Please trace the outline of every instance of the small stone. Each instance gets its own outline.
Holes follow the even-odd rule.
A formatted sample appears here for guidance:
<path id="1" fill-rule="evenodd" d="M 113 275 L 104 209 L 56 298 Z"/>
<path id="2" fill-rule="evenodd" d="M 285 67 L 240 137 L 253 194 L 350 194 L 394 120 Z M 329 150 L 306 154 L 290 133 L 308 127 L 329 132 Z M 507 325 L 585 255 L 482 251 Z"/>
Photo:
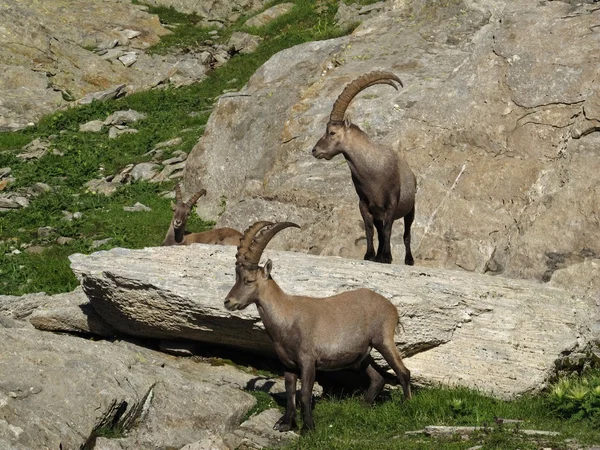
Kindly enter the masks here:
<path id="1" fill-rule="evenodd" d="M 29 190 L 33 195 L 37 195 L 50 192 L 52 191 L 52 189 L 48 184 L 41 182 L 36 182 Z"/>
<path id="2" fill-rule="evenodd" d="M 41 238 L 50 236 L 55 233 L 57 232 L 56 228 L 49 226 L 45 226 L 43 227 L 39 227 L 37 231 L 37 235 Z"/>
<path id="3" fill-rule="evenodd" d="M 80 212 L 77 212 L 73 213 L 73 219 L 78 220 L 82 218 L 83 216 L 84 215 Z"/>
<path id="4" fill-rule="evenodd" d="M 234 32 L 229 40 L 227 45 L 229 49 L 239 53 L 245 54 L 254 52 L 258 47 L 262 41 L 261 37 L 242 32 Z"/>
<path id="5" fill-rule="evenodd" d="M 57 238 L 56 243 L 59 245 L 63 246 L 68 244 L 74 241 L 74 239 L 73 238 L 60 236 L 60 237 Z"/>
<path id="6" fill-rule="evenodd" d="M 100 101 L 104 101 L 117 98 L 121 96 L 125 93 L 126 84 L 122 84 L 111 87 L 105 90 L 92 93 L 88 94 L 76 102 L 78 104 L 90 104 L 93 100 Z"/>
<path id="7" fill-rule="evenodd" d="M 160 166 L 157 164 L 148 162 L 138 164 L 131 170 L 130 174 L 132 181 L 149 180 L 155 176 Z"/>
<path id="8" fill-rule="evenodd" d="M 123 209 L 124 211 L 133 212 L 147 211 L 151 211 L 152 209 L 140 203 L 141 202 L 136 202 L 134 206 L 128 207 L 130 206 L 124 206 Z"/>
<path id="9" fill-rule="evenodd" d="M 135 52 L 128 52 L 123 55 L 117 58 L 120 61 L 127 67 L 131 66 L 132 65 L 136 62 L 138 58 L 138 54 Z"/>
<path id="10" fill-rule="evenodd" d="M 104 126 L 104 122 L 99 120 L 94 120 L 89 122 L 88 122 L 79 126 L 79 131 L 84 132 L 100 132 Z"/>
<path id="11" fill-rule="evenodd" d="M 92 243 L 92 247 L 95 248 L 97 248 L 101 246 L 106 244 L 112 240 L 112 238 L 106 238 L 104 239 L 98 240 L 94 240 Z"/>
<path id="12" fill-rule="evenodd" d="M 0 210 L 4 210 L 17 209 L 21 207 L 18 203 L 11 198 L 4 196 L 0 198 Z"/>
<path id="13" fill-rule="evenodd" d="M 29 206 L 30 203 L 28 198 L 24 196 L 16 196 L 12 198 L 18 205 L 24 208 Z"/>
<path id="14" fill-rule="evenodd" d="M 138 133 L 138 130 L 133 128 L 123 127 L 114 126 L 109 129 L 109 136 L 108 134 L 109 139 L 114 139 L 124 134 L 133 134 Z"/>
<path id="15" fill-rule="evenodd" d="M 166 166 L 161 172 L 161 173 L 154 177 L 150 182 L 162 182 L 172 178 L 171 177 L 176 173 L 180 173 L 183 174 L 183 170 L 185 167 L 185 161 L 180 163 L 174 164 Z"/>
<path id="16" fill-rule="evenodd" d="M 181 137 L 177 137 L 172 139 L 158 143 L 154 146 L 154 150 L 163 148 L 176 146 L 182 143 L 182 141 L 183 141 Z"/>
<path id="17" fill-rule="evenodd" d="M 40 254 L 44 252 L 45 251 L 45 247 L 38 245 L 34 245 L 30 246 L 25 249 L 25 253 L 32 254 Z"/>
<path id="18" fill-rule="evenodd" d="M 140 36 L 142 33 L 140 31 L 128 29 L 126 29 L 121 32 L 129 39 L 135 39 L 133 38 Z"/>
<path id="19" fill-rule="evenodd" d="M 50 146 L 51 145 L 49 141 L 40 138 L 36 138 L 30 143 L 23 147 L 24 152 L 17 155 L 17 157 L 25 160 L 34 159 L 39 159 L 47 153 Z"/>
<path id="20" fill-rule="evenodd" d="M 113 59 L 117 59 L 124 55 L 125 52 L 122 49 L 118 48 L 114 48 L 106 51 L 101 55 L 103 59 L 108 60 Z"/>
<path id="21" fill-rule="evenodd" d="M 184 152 L 181 152 L 181 154 L 179 154 L 163 161 L 162 164 L 166 166 L 166 165 L 170 165 L 182 162 L 187 160 L 188 155 Z"/>
<path id="22" fill-rule="evenodd" d="M 115 112 L 107 117 L 104 121 L 104 125 L 127 125 L 145 119 L 146 115 L 131 109 L 127 110 L 120 110 Z"/>
<path id="23" fill-rule="evenodd" d="M 11 172 L 11 168 L 9 167 L 3 167 L 5 168 L 0 168 L 0 179 L 7 177 Z"/>

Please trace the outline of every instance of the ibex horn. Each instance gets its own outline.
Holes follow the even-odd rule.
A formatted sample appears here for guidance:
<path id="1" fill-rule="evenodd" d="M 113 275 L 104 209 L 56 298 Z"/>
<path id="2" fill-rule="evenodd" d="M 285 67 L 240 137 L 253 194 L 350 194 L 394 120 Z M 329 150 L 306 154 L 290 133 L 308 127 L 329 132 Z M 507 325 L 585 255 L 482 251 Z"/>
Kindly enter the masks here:
<path id="1" fill-rule="evenodd" d="M 349 104 L 356 95 L 363 90 L 371 86 L 378 84 L 386 84 L 391 86 L 398 90 L 398 88 L 394 82 L 398 82 L 403 87 L 402 81 L 397 76 L 390 72 L 375 71 L 363 75 L 348 84 L 334 103 L 330 117 L 330 122 L 342 122 L 344 119 L 344 115 Z"/>
<path id="2" fill-rule="evenodd" d="M 201 190 L 197 192 L 190 198 L 186 204 L 189 208 L 193 207 L 200 197 L 206 195 L 206 191 L 205 189 L 201 189 Z"/>
<path id="3" fill-rule="evenodd" d="M 252 225 L 245 231 L 240 243 L 236 257 L 236 261 L 247 268 L 252 269 L 257 269 L 261 256 L 266 246 L 273 237 L 280 231 L 288 227 L 293 227 L 300 228 L 300 226 L 291 222 L 280 222 L 276 223 L 265 221 L 260 221 Z"/>

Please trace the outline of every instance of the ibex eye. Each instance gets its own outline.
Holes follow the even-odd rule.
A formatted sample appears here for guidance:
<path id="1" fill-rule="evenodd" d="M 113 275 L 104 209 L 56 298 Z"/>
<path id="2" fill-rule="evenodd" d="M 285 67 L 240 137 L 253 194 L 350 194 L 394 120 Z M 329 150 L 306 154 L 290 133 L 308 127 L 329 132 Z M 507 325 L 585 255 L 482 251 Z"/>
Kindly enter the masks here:
<path id="1" fill-rule="evenodd" d="M 331 136 L 335 135 L 336 134 L 335 131 L 330 131 L 329 134 Z"/>

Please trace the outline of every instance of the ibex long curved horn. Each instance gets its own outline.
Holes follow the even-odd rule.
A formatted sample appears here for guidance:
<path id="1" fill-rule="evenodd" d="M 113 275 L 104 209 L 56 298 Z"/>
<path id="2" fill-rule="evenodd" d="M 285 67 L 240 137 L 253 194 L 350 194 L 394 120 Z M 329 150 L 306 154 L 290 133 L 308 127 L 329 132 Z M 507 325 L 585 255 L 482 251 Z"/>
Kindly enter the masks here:
<path id="1" fill-rule="evenodd" d="M 186 206 L 191 207 L 189 208 L 193 207 L 200 197 L 206 195 L 206 191 L 205 189 L 201 189 L 201 190 L 197 192 L 190 198 L 186 204 Z"/>
<path id="2" fill-rule="evenodd" d="M 403 87 L 402 81 L 397 76 L 390 72 L 374 71 L 361 76 L 347 85 L 334 103 L 330 117 L 330 122 L 343 122 L 345 112 L 349 104 L 356 95 L 363 90 L 371 86 L 378 84 L 387 84 L 398 90 L 398 88 L 394 82 L 398 82 Z"/>
<path id="3" fill-rule="evenodd" d="M 300 228 L 300 226 L 291 222 L 280 222 L 276 223 L 265 221 L 260 221 L 250 226 L 244 233 L 244 235 L 240 242 L 236 256 L 236 262 L 242 265 L 249 269 L 257 269 L 263 252 L 266 246 L 273 237 L 280 231 L 288 227 L 293 227 Z"/>

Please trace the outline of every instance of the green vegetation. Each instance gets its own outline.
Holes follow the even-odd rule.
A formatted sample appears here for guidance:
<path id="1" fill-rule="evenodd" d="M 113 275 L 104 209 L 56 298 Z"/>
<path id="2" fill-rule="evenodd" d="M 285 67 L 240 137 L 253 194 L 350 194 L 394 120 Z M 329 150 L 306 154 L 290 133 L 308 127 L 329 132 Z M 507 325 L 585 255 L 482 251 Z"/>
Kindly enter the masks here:
<path id="1" fill-rule="evenodd" d="M 284 448 L 291 449 L 409 449 L 465 449 L 480 445 L 485 449 L 569 449 L 600 442 L 597 403 L 595 417 L 589 416 L 586 408 L 580 400 L 574 400 L 581 385 L 587 390 L 588 405 L 593 395 L 597 402 L 600 397 L 595 393 L 600 377 L 595 373 L 582 378 L 571 378 L 567 383 L 563 380 L 554 385 L 549 393 L 536 396 L 529 396 L 513 401 L 497 400 L 465 388 L 436 388 L 416 389 L 411 401 L 405 401 L 400 390 L 385 391 L 373 407 L 362 406 L 360 393 L 347 397 L 326 397 L 316 402 L 314 412 L 316 431 L 302 435 L 299 440 Z M 409 431 L 419 431 L 430 425 L 445 426 L 474 426 L 483 428 L 471 434 L 462 433 L 446 437 L 430 437 L 424 434 L 405 435 Z M 254 393 L 261 405 L 254 408 L 254 412 L 273 407 L 263 393 Z M 527 436 L 520 430 L 533 430 L 559 432 L 559 436 Z M 558 399 L 556 392 L 557 388 L 565 389 L 568 394 Z M 513 423 L 505 419 L 523 421 Z"/>
<path id="2" fill-rule="evenodd" d="M 182 137 L 182 144 L 165 150 L 165 159 L 175 150 L 190 151 L 202 134 L 215 100 L 223 91 L 241 88 L 258 68 L 278 51 L 308 41 L 336 37 L 348 31 L 335 28 L 332 21 L 338 5 L 335 0 L 319 1 L 297 0 L 291 13 L 261 28 L 243 29 L 243 17 L 230 27 L 219 31 L 222 40 L 226 41 L 234 30 L 250 31 L 263 37 L 262 43 L 254 54 L 236 55 L 226 64 L 212 71 L 203 82 L 190 86 L 137 93 L 115 101 L 99 102 L 58 112 L 45 117 L 36 125 L 15 133 L 0 133 L 0 167 L 10 167 L 16 180 L 6 188 L 5 192 L 22 190 L 38 182 L 48 183 L 53 190 L 32 200 L 29 207 L 0 215 L 0 294 L 19 295 L 34 292 L 58 293 L 72 290 L 78 283 L 69 268 L 68 255 L 77 252 L 85 253 L 119 246 L 133 248 L 160 245 L 171 219 L 170 201 L 158 195 L 173 188 L 173 182 L 157 184 L 141 183 L 124 186 L 114 195 L 107 197 L 86 192 L 84 182 L 117 173 L 128 164 L 149 161 L 152 156 L 143 156 L 158 143 L 177 137 Z M 151 50 L 161 53 L 192 50 L 209 37 L 209 29 L 198 27 L 199 17 L 164 8 L 150 8 L 150 12 L 158 14 L 162 22 L 169 25 L 173 32 Z M 147 116 L 134 125 L 139 132 L 109 139 L 105 133 L 79 133 L 79 125 L 92 120 L 103 120 L 115 111 L 133 109 Z M 37 138 L 51 139 L 51 151 L 40 159 L 26 162 L 16 156 L 23 146 Z M 187 228 L 194 231 L 202 231 L 214 225 L 192 216 Z M 137 201 L 151 208 L 151 212 L 124 212 L 122 206 L 132 206 Z M 56 234 L 38 238 L 37 230 L 44 225 L 56 228 Z M 63 211 L 83 213 L 81 219 L 66 222 Z M 60 246 L 55 243 L 57 236 L 74 238 L 70 243 Z M 113 238 L 101 247 L 94 248 L 93 241 Z"/>

